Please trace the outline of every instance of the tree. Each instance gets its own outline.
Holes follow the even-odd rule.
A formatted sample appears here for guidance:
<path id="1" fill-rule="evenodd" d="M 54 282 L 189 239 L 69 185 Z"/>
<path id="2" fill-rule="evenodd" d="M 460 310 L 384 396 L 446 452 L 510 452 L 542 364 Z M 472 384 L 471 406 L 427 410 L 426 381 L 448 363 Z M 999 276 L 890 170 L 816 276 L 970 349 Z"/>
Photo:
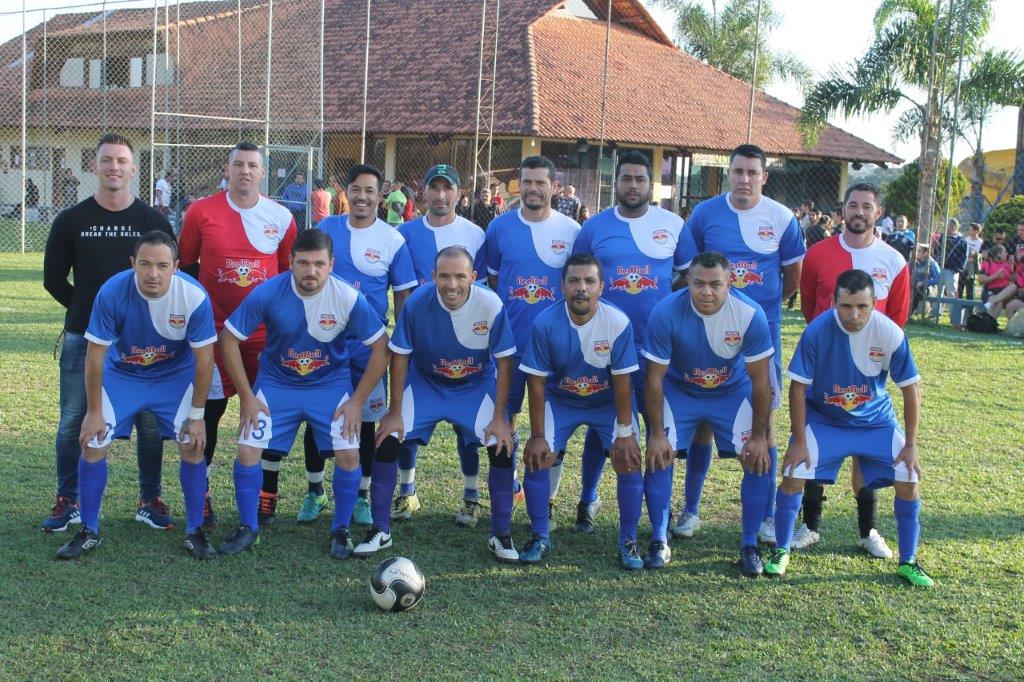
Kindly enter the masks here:
<path id="1" fill-rule="evenodd" d="M 979 53 L 991 19 L 991 0 L 960 0 L 940 1 L 937 9 L 935 0 L 882 0 L 874 19 L 875 38 L 865 54 L 843 69 L 833 69 L 824 80 L 814 86 L 807 95 L 800 122 L 806 143 L 809 147 L 815 144 L 829 116 L 838 112 L 848 115 L 892 112 L 902 104 L 912 105 L 920 122 L 921 153 L 918 159 L 920 178 L 918 215 L 935 215 L 934 190 L 937 184 L 942 102 L 952 101 L 957 60 L 962 55 L 969 57 Z"/>
<path id="2" fill-rule="evenodd" d="M 901 174 L 883 188 L 883 202 L 887 210 L 896 215 L 906 215 L 913 224 L 921 224 L 919 217 L 919 199 L 921 168 L 916 164 L 909 164 L 903 168 Z M 950 217 L 956 214 L 969 186 L 968 180 L 960 170 L 954 167 L 950 198 Z M 944 181 L 938 185 L 938 199 L 934 206 L 934 210 L 932 224 L 941 223 L 946 203 L 946 185 Z M 944 179 L 949 171 L 949 161 L 943 160 L 940 165 L 939 176 Z M 926 237 L 928 233 L 929 225 L 923 225 Z"/>
<path id="3" fill-rule="evenodd" d="M 1006 201 L 1002 202 L 993 208 L 986 218 L 985 231 L 986 237 L 991 237 L 996 227 L 1003 227 L 1010 236 L 1014 234 L 1018 224 L 1024 221 L 1024 195 L 1017 195 Z"/>
<path id="4" fill-rule="evenodd" d="M 709 13 L 704 3 L 685 0 L 657 0 L 658 4 L 675 12 L 674 33 L 681 49 L 703 62 L 749 83 L 753 75 L 753 56 L 756 32 L 758 52 L 756 87 L 761 88 L 776 80 L 791 80 L 804 87 L 811 83 L 811 70 L 791 53 L 772 50 L 768 43 L 769 33 L 781 23 L 781 17 L 773 10 L 770 0 L 762 0 L 760 28 L 757 32 L 757 0 L 725 0 L 722 12 L 718 11 L 718 0 L 710 0 L 711 9 Z"/>

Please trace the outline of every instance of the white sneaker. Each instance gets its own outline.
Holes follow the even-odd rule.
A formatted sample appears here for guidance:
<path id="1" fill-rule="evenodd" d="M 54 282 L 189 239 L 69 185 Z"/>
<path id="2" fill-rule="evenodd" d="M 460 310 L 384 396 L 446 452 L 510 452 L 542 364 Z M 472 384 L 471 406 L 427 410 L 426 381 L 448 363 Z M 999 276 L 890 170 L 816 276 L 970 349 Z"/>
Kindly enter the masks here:
<path id="1" fill-rule="evenodd" d="M 499 562 L 516 563 L 519 561 L 519 555 L 514 546 L 511 535 L 497 536 L 492 535 L 488 540 L 488 548 Z"/>
<path id="2" fill-rule="evenodd" d="M 375 527 L 368 532 L 364 540 L 354 548 L 353 555 L 359 557 L 368 557 L 380 550 L 388 548 L 392 546 L 392 536 Z"/>
<path id="3" fill-rule="evenodd" d="M 758 541 L 765 544 L 775 544 L 776 540 L 775 525 L 774 518 L 770 518 L 762 521 L 757 536 Z"/>
<path id="4" fill-rule="evenodd" d="M 819 542 L 820 540 L 820 533 L 812 530 L 805 524 L 801 524 L 796 530 L 793 535 L 790 545 L 790 550 L 803 550 Z"/>
<path id="5" fill-rule="evenodd" d="M 674 537 L 689 539 L 693 537 L 702 524 L 697 514 L 681 511 L 678 523 L 670 528 L 670 531 Z"/>
<path id="6" fill-rule="evenodd" d="M 884 538 L 880 535 L 876 529 L 871 529 L 868 537 L 860 539 L 859 546 L 874 558 L 885 559 L 889 559 L 893 557 L 893 553 L 886 543 Z"/>

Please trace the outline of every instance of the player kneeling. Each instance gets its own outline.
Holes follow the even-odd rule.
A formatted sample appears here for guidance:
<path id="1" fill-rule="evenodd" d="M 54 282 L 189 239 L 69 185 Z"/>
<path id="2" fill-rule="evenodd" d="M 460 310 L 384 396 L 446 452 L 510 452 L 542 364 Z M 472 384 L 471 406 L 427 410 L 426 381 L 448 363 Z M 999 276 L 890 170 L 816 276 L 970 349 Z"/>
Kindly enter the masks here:
<path id="1" fill-rule="evenodd" d="M 875 308 L 875 298 L 871 275 L 856 269 L 843 272 L 836 281 L 833 308 L 816 317 L 803 332 L 787 373 L 791 380 L 789 395 L 792 436 L 783 464 L 784 478 L 778 492 L 775 515 L 777 544 L 765 566 L 766 574 L 784 576 L 790 560 L 789 549 L 806 479 L 833 484 L 844 458 L 858 456 L 866 487 L 874 489 L 895 485 L 894 507 L 899 543 L 898 575 L 912 585 L 930 587 L 935 583 L 915 561 L 920 531 L 919 468 L 917 442 L 920 407 L 919 375 L 903 330 Z M 903 394 L 905 430 L 899 427 L 885 382 L 890 375 Z"/>
<path id="2" fill-rule="evenodd" d="M 333 488 L 335 503 L 330 555 L 340 560 L 351 556 L 353 546 L 348 529 L 358 495 L 360 476 L 358 442 L 364 403 L 387 369 L 387 333 L 379 318 L 362 294 L 333 273 L 333 244 L 330 236 L 317 230 L 302 231 L 292 246 L 290 270 L 266 281 L 254 290 L 228 318 L 220 338 L 226 370 L 240 396 L 241 435 L 234 470 L 235 489 L 241 526 L 219 549 L 223 554 L 236 554 L 259 542 L 258 504 L 262 480 L 261 455 L 264 449 L 286 454 L 290 450 L 301 422 L 306 422 L 312 427 L 318 450 L 334 454 Z M 238 345 L 265 323 L 267 344 L 261 354 L 256 381 L 250 388 Z M 360 383 L 353 392 L 346 339 L 353 336 L 371 348 L 371 355 Z"/>
<path id="3" fill-rule="evenodd" d="M 136 415 L 144 410 L 155 414 L 162 438 L 178 440 L 180 455 L 180 479 L 184 496 L 187 522 L 185 547 L 198 559 L 208 559 L 216 553 L 202 531 L 206 473 L 203 410 L 211 382 L 215 333 L 211 303 L 205 291 L 193 278 L 177 271 L 178 259 L 176 243 L 163 231 L 147 232 L 136 244 L 131 269 L 114 276 L 99 290 L 85 335 L 89 343 L 85 369 L 87 412 L 81 427 L 82 456 L 79 462 L 80 500 L 83 529 L 56 552 L 60 559 L 74 559 L 99 545 L 99 514 L 108 474 L 107 455 L 112 438 L 129 438 Z"/>

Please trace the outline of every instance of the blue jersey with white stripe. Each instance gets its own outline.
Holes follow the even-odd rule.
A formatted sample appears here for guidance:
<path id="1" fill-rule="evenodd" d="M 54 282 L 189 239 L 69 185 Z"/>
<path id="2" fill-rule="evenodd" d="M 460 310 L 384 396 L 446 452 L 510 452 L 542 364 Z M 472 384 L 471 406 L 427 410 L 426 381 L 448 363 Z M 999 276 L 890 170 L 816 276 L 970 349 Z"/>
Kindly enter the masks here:
<path id="1" fill-rule="evenodd" d="M 346 341 L 346 334 L 369 345 L 386 332 L 379 316 L 361 293 L 334 274 L 330 275 L 321 291 L 311 296 L 300 294 L 290 270 L 274 277 L 255 288 L 225 322 L 225 328 L 241 340 L 248 338 L 261 323 L 266 324 L 266 345 L 259 359 L 259 380 L 285 386 L 350 386 L 351 378 Z"/>
<path id="2" fill-rule="evenodd" d="M 580 226 L 570 218 L 553 210 L 548 218 L 539 222 L 527 221 L 519 210 L 498 216 L 490 224 L 486 233 L 486 257 L 488 274 L 497 278 L 496 291 L 504 304 L 518 349 L 525 349 L 529 341 L 535 318 L 562 297 L 560 288 L 562 267 L 572 251 Z"/>
<path id="3" fill-rule="evenodd" d="M 722 308 L 714 315 L 704 315 L 694 308 L 688 287 L 672 294 L 656 306 L 652 313 L 642 354 L 650 361 L 669 366 L 666 378 L 682 391 L 696 397 L 725 395 L 737 390 L 750 390 L 750 381 L 745 364 L 773 355 L 774 350 L 765 313 L 754 301 L 740 292 L 731 291 Z"/>
<path id="4" fill-rule="evenodd" d="M 859 332 L 851 333 L 843 327 L 834 308 L 819 315 L 805 328 L 789 366 L 788 375 L 792 380 L 808 385 L 806 393 L 807 419 L 848 427 L 866 427 L 896 423 L 896 417 L 886 385 L 889 375 L 900 388 L 918 382 L 920 378 L 904 332 L 897 324 L 878 311 L 872 311 L 869 321 Z"/>
<path id="5" fill-rule="evenodd" d="M 100 289 L 95 300 L 85 337 L 88 341 L 109 347 L 104 364 L 104 371 L 149 380 L 192 373 L 196 364 L 191 349 L 211 344 L 216 341 L 212 307 L 206 290 L 189 275 L 179 272 L 173 274 L 168 291 L 159 298 L 148 298 L 138 289 L 135 270 L 125 270 L 111 277 Z"/>
<path id="6" fill-rule="evenodd" d="M 530 340 L 524 351 L 520 369 L 526 373 L 547 378 L 546 393 L 548 398 L 579 408 L 602 407 L 615 403 L 611 375 L 628 374 L 639 369 L 631 325 L 625 313 L 608 303 L 600 301 L 593 317 L 583 325 L 576 325 L 569 316 L 565 301 L 549 308 L 537 317 Z"/>
<path id="7" fill-rule="evenodd" d="M 397 229 L 405 240 L 411 255 L 416 276 L 420 285 L 430 282 L 437 253 L 443 249 L 452 246 L 464 247 L 474 259 L 474 270 L 477 274 L 477 281 L 486 280 L 487 272 L 484 244 L 485 235 L 479 226 L 460 216 L 456 216 L 452 223 L 441 227 L 432 227 L 425 216 L 401 224 Z"/>

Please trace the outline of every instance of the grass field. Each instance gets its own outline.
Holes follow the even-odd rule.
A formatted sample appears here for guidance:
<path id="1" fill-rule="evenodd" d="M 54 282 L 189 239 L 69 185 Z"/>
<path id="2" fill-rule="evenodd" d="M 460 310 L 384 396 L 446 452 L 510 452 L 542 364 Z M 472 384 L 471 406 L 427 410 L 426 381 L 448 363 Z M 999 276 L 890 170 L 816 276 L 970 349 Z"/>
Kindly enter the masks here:
<path id="1" fill-rule="evenodd" d="M 1024 515 L 1020 470 L 1024 344 L 915 326 L 909 332 L 924 381 L 922 562 L 938 582 L 934 591 L 912 591 L 894 578 L 895 563 L 874 561 L 856 549 L 856 517 L 847 470 L 826 504 L 821 545 L 795 555 L 786 581 L 744 579 L 733 564 L 739 537 L 739 474 L 735 462 L 714 463 L 701 513 L 706 525 L 694 540 L 673 542 L 673 563 L 661 573 L 625 574 L 614 562 L 617 518 L 613 476 L 606 475 L 600 494 L 605 503 L 595 536 L 579 537 L 568 532 L 579 488 L 578 459 L 569 455 L 553 552 L 548 565 L 529 569 L 496 565 L 485 550 L 486 520 L 475 530 L 456 529 L 452 517 L 462 486 L 448 428 L 422 453 L 417 478 L 424 507 L 412 521 L 395 528 L 395 548 L 381 554 L 410 556 L 428 578 L 427 596 L 413 612 L 395 615 L 379 612 L 369 598 L 367 580 L 375 561 L 332 561 L 328 555 L 329 516 L 308 528 L 292 522 L 306 487 L 301 456 L 291 456 L 282 471 L 279 522 L 252 553 L 198 564 L 181 550 L 182 531 L 156 532 L 132 521 L 137 493 L 133 445 L 114 446 L 103 520 L 104 544 L 81 562 L 59 563 L 53 553 L 69 535 L 46 535 L 37 528 L 52 502 L 58 369 L 51 353 L 63 313 L 41 288 L 41 255 L 0 255 L 0 474 L 0 521 L 3 616 L 0 620 L 0 679 L 236 679 L 254 675 L 288 678 L 757 678 L 1021 678 L 1024 674 L 1024 570 Z M 232 412 L 225 420 L 212 484 L 223 522 L 214 538 L 221 541 L 236 523 L 230 474 Z M 173 448 L 168 448 L 164 496 L 180 519 L 182 502 Z M 880 492 L 880 531 L 893 541 L 892 491 Z M 787 313 L 784 330 L 787 360 L 803 322 Z M 525 535 L 526 513 L 520 508 L 513 522 L 517 543 Z"/>

